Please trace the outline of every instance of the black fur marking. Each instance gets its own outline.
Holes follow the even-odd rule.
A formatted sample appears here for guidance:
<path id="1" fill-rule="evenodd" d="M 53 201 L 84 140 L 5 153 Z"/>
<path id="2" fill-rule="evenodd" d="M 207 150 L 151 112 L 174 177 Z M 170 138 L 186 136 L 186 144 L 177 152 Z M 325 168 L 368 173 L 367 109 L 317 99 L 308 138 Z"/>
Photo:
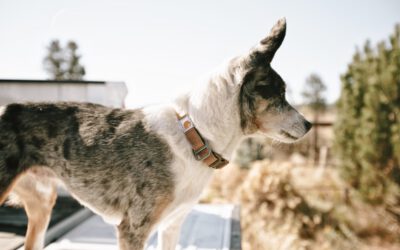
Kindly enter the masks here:
<path id="1" fill-rule="evenodd" d="M 49 123 L 47 127 L 47 134 L 49 138 L 55 138 L 57 135 L 57 128 L 55 124 L 51 123 Z"/>
<path id="2" fill-rule="evenodd" d="M 70 153 L 71 147 L 71 140 L 68 138 L 64 141 L 63 146 L 63 155 L 65 159 L 69 160 L 71 155 Z"/>
<path id="3" fill-rule="evenodd" d="M 109 127 L 109 132 L 111 135 L 115 133 L 116 131 L 117 130 L 113 127 Z"/>
<path id="4" fill-rule="evenodd" d="M 147 183 L 146 182 L 142 182 L 142 183 L 136 185 L 136 192 L 140 197 L 144 198 L 144 192 L 147 185 Z"/>
<path id="5" fill-rule="evenodd" d="M 30 157 L 30 161 L 35 165 L 45 165 L 45 163 L 42 156 L 39 154 L 35 152 L 31 152 L 29 156 Z"/>
<path id="6" fill-rule="evenodd" d="M 66 176 L 71 176 L 71 172 L 72 173 L 70 169 L 69 168 L 65 168 L 64 171 L 66 174 Z"/>
<path id="7" fill-rule="evenodd" d="M 83 182 L 83 184 L 85 187 L 89 186 L 90 181 L 88 179 L 84 179 Z"/>
<path id="8" fill-rule="evenodd" d="M 145 216 L 144 217 L 138 226 L 138 227 L 142 227 L 147 223 L 150 221 L 150 214 L 148 214 Z"/>
<path id="9" fill-rule="evenodd" d="M 46 142 L 42 139 L 35 136 L 33 136 L 32 139 L 32 143 L 36 148 L 40 149 L 45 143 Z"/>
<path id="10" fill-rule="evenodd" d="M 283 97 L 284 99 L 285 89 L 285 84 L 284 82 L 276 72 L 272 71 L 271 73 L 266 76 L 264 82 L 255 86 L 254 91 L 260 96 L 265 99 L 275 98 L 279 97 Z"/>
<path id="11" fill-rule="evenodd" d="M 262 40 L 258 46 L 250 52 L 249 56 L 245 60 L 245 64 L 247 68 L 247 72 L 242 80 L 239 98 L 240 113 L 241 121 L 240 121 L 242 129 L 244 133 L 252 133 L 256 131 L 257 127 L 255 124 L 257 114 L 255 113 L 256 101 L 259 99 L 265 99 L 280 98 L 284 99 L 285 85 L 280 76 L 271 68 L 270 64 L 276 52 L 282 43 L 284 39 L 286 31 L 286 23 L 285 19 L 281 19 L 275 24 L 270 33 L 266 38 Z"/>
<path id="12" fill-rule="evenodd" d="M 108 179 L 104 178 L 100 181 L 100 183 L 101 185 L 104 190 L 108 190 L 110 187 L 110 181 Z"/>
<path id="13" fill-rule="evenodd" d="M 19 166 L 19 158 L 21 158 L 17 155 L 11 155 L 5 159 L 6 167 L 7 171 L 16 172 Z"/>
<path id="14" fill-rule="evenodd" d="M 23 136 L 18 135 L 16 139 L 16 143 L 20 153 L 21 153 L 21 154 L 25 152 L 26 144 L 28 143 L 25 143 L 23 138 L 21 137 Z"/>
<path id="15" fill-rule="evenodd" d="M 114 207 L 118 207 L 120 203 L 120 201 L 118 197 L 116 197 L 112 200 L 111 205 Z"/>
<path id="16" fill-rule="evenodd" d="M 108 115 L 107 113 L 106 120 L 107 124 L 111 127 L 118 127 L 120 123 L 124 120 L 124 113 L 117 109 L 113 109 Z"/>
<path id="17" fill-rule="evenodd" d="M 8 124 L 12 130 L 17 133 L 19 132 L 19 128 L 21 127 L 21 123 L 19 118 L 22 112 L 23 108 L 24 107 L 20 104 L 12 104 L 8 105 L 4 113 L 1 117 L 1 120 Z"/>
<path id="18" fill-rule="evenodd" d="M 251 63 L 252 67 L 243 78 L 239 97 L 239 101 L 241 122 L 241 126 L 244 132 L 250 133 L 255 132 L 256 128 L 254 122 L 256 119 L 256 101 L 259 99 L 263 99 L 275 104 L 282 104 L 285 99 L 285 91 L 286 85 L 280 76 L 271 68 L 269 64 L 256 57 Z"/>

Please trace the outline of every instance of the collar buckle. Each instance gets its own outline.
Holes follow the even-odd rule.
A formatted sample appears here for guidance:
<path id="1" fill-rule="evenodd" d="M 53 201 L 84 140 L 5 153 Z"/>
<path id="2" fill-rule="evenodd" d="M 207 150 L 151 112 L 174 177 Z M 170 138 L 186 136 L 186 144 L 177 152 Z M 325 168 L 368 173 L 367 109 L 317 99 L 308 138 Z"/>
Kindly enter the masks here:
<path id="1" fill-rule="evenodd" d="M 227 165 L 229 162 L 220 155 L 215 152 L 213 152 L 206 140 L 202 137 L 195 127 L 192 121 L 188 115 L 179 116 L 179 114 L 176 114 L 178 119 L 179 126 L 181 130 L 185 135 L 192 148 L 192 150 L 194 157 L 197 161 L 201 161 L 209 166 L 210 168 L 219 169 Z"/>
<path id="2" fill-rule="evenodd" d="M 196 160 L 201 161 L 205 160 L 207 158 L 211 155 L 211 151 L 209 147 L 207 142 L 204 142 L 204 145 L 198 149 L 196 150 L 192 149 L 194 155 L 196 159 Z M 206 149 L 206 152 L 202 152 L 205 151 Z"/>

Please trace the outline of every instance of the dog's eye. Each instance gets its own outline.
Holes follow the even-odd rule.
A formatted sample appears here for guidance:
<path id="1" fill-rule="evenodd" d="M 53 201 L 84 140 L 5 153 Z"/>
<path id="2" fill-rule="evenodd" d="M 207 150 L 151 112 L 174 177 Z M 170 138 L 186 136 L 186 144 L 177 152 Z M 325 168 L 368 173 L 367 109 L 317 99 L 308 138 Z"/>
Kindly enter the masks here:
<path id="1" fill-rule="evenodd" d="M 262 84 L 255 86 L 255 92 L 265 99 L 270 99 L 270 98 L 279 96 L 279 92 L 277 90 L 273 85 L 269 84 Z"/>
<path id="2" fill-rule="evenodd" d="M 275 110 L 278 109 L 281 105 L 281 103 L 280 98 L 271 98 L 265 110 L 266 111 L 270 111 L 271 109 Z"/>
<path id="3" fill-rule="evenodd" d="M 271 91 L 268 87 L 270 86 L 266 85 L 259 85 L 255 87 L 255 92 L 257 93 L 265 99 L 269 99 L 270 98 L 274 95 L 273 91 Z"/>

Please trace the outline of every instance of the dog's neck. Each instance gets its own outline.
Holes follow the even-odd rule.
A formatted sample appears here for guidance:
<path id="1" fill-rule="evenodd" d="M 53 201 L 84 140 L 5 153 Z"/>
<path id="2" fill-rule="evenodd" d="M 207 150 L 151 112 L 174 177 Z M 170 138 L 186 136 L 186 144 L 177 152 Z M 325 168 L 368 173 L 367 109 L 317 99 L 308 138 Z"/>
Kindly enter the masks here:
<path id="1" fill-rule="evenodd" d="M 240 142 L 244 137 L 240 124 L 239 103 L 238 98 L 240 87 L 235 85 L 233 75 L 228 72 L 215 74 L 205 83 L 196 87 L 192 92 L 177 99 L 175 104 L 178 113 L 183 114 L 188 114 L 192 120 L 195 126 L 203 137 L 207 140 L 213 151 L 222 155 L 225 159 L 230 160 L 234 151 Z"/>

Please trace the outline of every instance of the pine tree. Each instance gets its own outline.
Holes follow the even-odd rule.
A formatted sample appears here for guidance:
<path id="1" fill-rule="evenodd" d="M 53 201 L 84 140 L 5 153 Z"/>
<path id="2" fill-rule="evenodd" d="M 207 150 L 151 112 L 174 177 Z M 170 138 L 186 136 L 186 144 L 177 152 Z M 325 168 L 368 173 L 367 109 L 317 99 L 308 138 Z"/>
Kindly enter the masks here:
<path id="1" fill-rule="evenodd" d="M 326 100 L 323 93 L 326 91 L 326 86 L 319 75 L 316 74 L 312 74 L 306 79 L 306 83 L 302 94 L 306 104 L 311 108 L 314 114 L 313 123 L 316 124 L 319 122 L 319 117 L 321 113 L 326 109 Z M 318 147 L 318 127 L 314 125 L 313 142 L 314 148 L 313 152 L 314 158 L 314 162 L 317 162 L 319 145 Z"/>
<path id="2" fill-rule="evenodd" d="M 318 113 L 322 111 L 326 108 L 326 100 L 323 93 L 326 91 L 326 86 L 319 75 L 314 73 L 313 72 L 306 80 L 306 84 L 302 93 L 303 96 L 307 104 L 311 107 L 314 112 L 315 110 L 317 114 Z"/>
<path id="3" fill-rule="evenodd" d="M 387 192 L 389 184 L 395 183 L 400 184 L 399 143 L 400 122 L 399 118 L 400 102 L 400 51 L 399 47 L 400 41 L 400 29 L 397 25 L 395 33 L 390 39 L 390 47 L 383 42 L 379 43 L 376 49 L 372 49 L 369 41 L 367 41 L 362 52 L 357 51 L 346 73 L 341 77 L 342 83 L 342 92 L 338 104 L 338 118 L 335 128 L 336 137 L 335 147 L 341 159 L 343 174 L 353 187 L 357 188 L 366 199 L 373 202 L 380 202 Z"/>
<path id="4" fill-rule="evenodd" d="M 82 79 L 85 74 L 85 70 L 83 66 L 79 63 L 81 56 L 77 54 L 78 45 L 73 41 L 69 41 L 65 50 L 66 54 L 67 61 L 66 59 L 67 65 L 66 78 L 72 80 L 82 80 Z"/>
<path id="5" fill-rule="evenodd" d="M 82 80 L 85 73 L 85 69 L 80 63 L 81 56 L 77 54 L 78 46 L 74 41 L 69 41 L 66 47 L 62 48 L 58 40 L 53 40 L 47 48 L 48 53 L 43 62 L 44 68 L 52 80 Z"/>
<path id="6" fill-rule="evenodd" d="M 394 53 L 387 53 L 390 55 L 388 59 L 390 65 L 387 70 L 387 75 L 385 75 L 387 82 L 396 83 L 398 84 L 387 84 L 386 87 L 385 98 L 393 107 L 389 115 L 389 119 L 391 122 L 391 136 L 390 140 L 393 146 L 393 155 L 397 157 L 394 157 L 389 163 L 389 167 L 393 170 L 391 171 L 392 177 L 396 183 L 400 183 L 400 75 L 399 71 L 400 67 L 400 24 L 396 25 L 394 34 L 390 38 L 390 45 Z"/>
<path id="7" fill-rule="evenodd" d="M 47 48 L 48 52 L 48 54 L 45 58 L 43 62 L 45 71 L 49 74 L 50 78 L 54 80 L 63 80 L 64 78 L 64 72 L 63 65 L 65 64 L 65 60 L 64 56 L 63 51 L 58 40 L 53 40 Z"/>

